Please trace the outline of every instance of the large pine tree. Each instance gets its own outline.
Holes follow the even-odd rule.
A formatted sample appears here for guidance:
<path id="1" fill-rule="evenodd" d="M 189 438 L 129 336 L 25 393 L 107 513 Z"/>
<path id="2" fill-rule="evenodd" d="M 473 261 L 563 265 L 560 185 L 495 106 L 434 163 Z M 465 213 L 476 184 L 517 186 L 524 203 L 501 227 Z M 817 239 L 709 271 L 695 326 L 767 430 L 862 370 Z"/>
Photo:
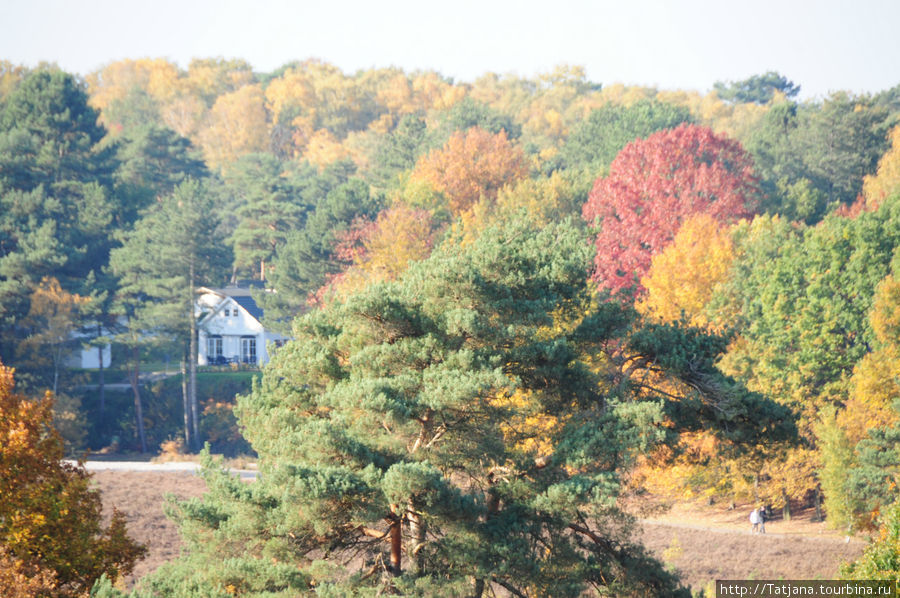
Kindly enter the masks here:
<path id="1" fill-rule="evenodd" d="M 586 279 L 590 249 L 577 229 L 559 224 L 538 230 L 519 221 L 489 232 L 471 245 L 446 244 L 394 283 L 378 285 L 299 319 L 294 326 L 295 340 L 279 350 L 266 369 L 262 383 L 239 402 L 240 421 L 261 459 L 261 478 L 250 487 L 224 474 L 207 473 L 212 492 L 203 500 L 181 504 L 179 516 L 191 555 L 145 582 L 159 594 L 180 596 L 187 587 L 204 587 L 209 593 L 232 587 L 248 595 L 307 592 L 325 596 L 374 595 L 385 591 L 413 596 L 484 596 L 491 587 L 518 595 L 576 596 L 592 587 L 597 594 L 671 596 L 688 594 L 632 537 L 632 520 L 617 507 L 621 475 L 637 453 L 667 439 L 667 430 L 704 425 L 728 429 L 735 438 L 758 439 L 757 433 L 780 433 L 775 423 L 787 415 L 754 395 L 740 391 L 712 369 L 713 357 L 724 343 L 661 325 L 633 330 L 632 314 L 617 304 L 595 302 Z M 632 383 L 630 373 L 653 366 L 653 375 L 678 379 L 695 390 L 682 403 Z M 590 366 L 588 355 L 604 355 Z"/>

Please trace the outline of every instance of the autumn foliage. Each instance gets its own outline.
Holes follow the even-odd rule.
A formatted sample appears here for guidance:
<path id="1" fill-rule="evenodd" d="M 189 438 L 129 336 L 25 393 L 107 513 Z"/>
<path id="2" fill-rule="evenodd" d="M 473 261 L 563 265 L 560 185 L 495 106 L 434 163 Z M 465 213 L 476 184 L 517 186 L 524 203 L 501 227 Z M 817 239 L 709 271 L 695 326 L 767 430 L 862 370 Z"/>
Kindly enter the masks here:
<path id="1" fill-rule="evenodd" d="M 863 184 L 863 194 L 868 208 L 874 209 L 881 205 L 887 197 L 900 190 L 900 126 L 895 126 L 890 135 L 892 146 L 882 157 L 879 162 L 877 172 L 873 175 L 865 176 Z"/>
<path id="2" fill-rule="evenodd" d="M 583 218 L 598 225 L 593 278 L 602 286 L 614 292 L 630 289 L 643 290 L 638 280 L 647 272 L 652 258 L 670 243 L 686 218 L 692 214 L 707 213 L 721 223 L 750 216 L 755 209 L 758 192 L 751 159 L 738 142 L 700 126 L 683 125 L 674 129 L 657 132 L 646 139 L 638 139 L 626 146 L 613 161 L 609 175 L 596 181 L 583 210 Z"/>
<path id="3" fill-rule="evenodd" d="M 0 596 L 43 596 L 64 597 L 85 595 L 103 573 L 113 579 L 130 572 L 145 550 L 126 535 L 124 514 L 115 512 L 107 528 L 101 525 L 101 503 L 99 493 L 91 488 L 89 475 L 82 467 L 63 462 L 63 445 L 59 435 L 49 426 L 52 419 L 52 395 L 48 393 L 43 399 L 34 401 L 13 392 L 13 370 L 0 365 L 0 569 Z"/>
<path id="4" fill-rule="evenodd" d="M 636 307 L 643 313 L 672 323 L 683 319 L 691 326 L 710 327 L 710 322 L 705 312 L 705 307 L 712 297 L 716 285 L 726 279 L 734 257 L 733 243 L 727 228 L 720 225 L 710 214 L 702 213 L 688 217 L 675 236 L 674 241 L 653 258 L 647 274 L 640 282 L 648 291 Z"/>
<path id="5" fill-rule="evenodd" d="M 316 294 L 315 302 L 320 302 L 331 294 L 344 295 L 357 291 L 374 282 L 394 280 L 413 262 L 427 258 L 433 249 L 437 228 L 428 210 L 398 204 L 378 214 L 377 220 L 358 219 L 345 231 L 337 235 L 335 250 L 336 257 L 349 265 L 348 269 L 336 276 Z"/>
<path id="6" fill-rule="evenodd" d="M 494 200 L 500 188 L 526 176 L 528 169 L 524 153 L 518 148 L 510 144 L 504 131 L 497 134 L 492 134 L 478 127 L 473 127 L 464 132 L 458 130 L 441 149 L 433 151 L 419 160 L 413 173 L 413 178 L 427 181 L 438 191 L 446 196 L 451 213 L 457 215 L 468 209 L 483 197 Z"/>

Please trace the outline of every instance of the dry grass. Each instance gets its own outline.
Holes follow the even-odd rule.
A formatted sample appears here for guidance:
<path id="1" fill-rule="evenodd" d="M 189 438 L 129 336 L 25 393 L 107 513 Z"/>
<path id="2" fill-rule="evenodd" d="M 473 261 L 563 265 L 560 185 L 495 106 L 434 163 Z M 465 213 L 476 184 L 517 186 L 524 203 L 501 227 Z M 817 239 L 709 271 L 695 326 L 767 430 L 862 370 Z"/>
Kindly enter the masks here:
<path id="1" fill-rule="evenodd" d="M 766 523 L 767 535 L 751 535 L 747 518 L 751 507 L 745 506 L 733 510 L 685 505 L 677 505 L 663 512 L 657 511 L 643 520 L 643 542 L 658 557 L 680 573 L 684 581 L 697 591 L 717 579 L 834 579 L 840 563 L 859 557 L 865 545 L 864 541 L 837 535 L 824 524 L 811 521 L 811 512 L 802 512 L 788 523 L 779 519 Z M 182 498 L 198 496 L 205 492 L 205 482 L 192 473 L 149 473 L 101 471 L 94 474 L 94 479 L 102 493 L 105 508 L 110 511 L 113 505 L 127 513 L 130 534 L 150 547 L 148 557 L 138 565 L 127 585 L 179 555 L 181 541 L 176 528 L 163 514 L 162 505 L 165 495 L 170 493 Z"/>
<path id="2" fill-rule="evenodd" d="M 683 581 L 697 590 L 718 579 L 835 579 L 841 563 L 858 558 L 866 545 L 863 539 L 847 537 L 829 528 L 826 522 L 815 522 L 812 508 L 795 514 L 790 521 L 782 521 L 780 511 L 766 524 L 766 534 L 751 534 L 749 516 L 752 506 L 743 505 L 733 509 L 685 504 L 677 504 L 665 511 L 643 519 L 643 542 L 651 551 L 681 574 Z"/>
<path id="3" fill-rule="evenodd" d="M 181 540 L 176 527 L 163 513 L 163 504 L 166 494 L 172 494 L 183 499 L 202 495 L 206 490 L 205 482 L 199 477 L 190 472 L 156 473 L 109 471 L 98 471 L 93 474 L 94 480 L 102 494 L 104 510 L 109 513 L 113 506 L 126 513 L 129 533 L 138 541 L 148 546 L 149 551 L 146 558 L 138 563 L 132 576 L 125 581 L 129 587 L 133 581 L 153 571 L 161 565 L 180 556 Z"/>

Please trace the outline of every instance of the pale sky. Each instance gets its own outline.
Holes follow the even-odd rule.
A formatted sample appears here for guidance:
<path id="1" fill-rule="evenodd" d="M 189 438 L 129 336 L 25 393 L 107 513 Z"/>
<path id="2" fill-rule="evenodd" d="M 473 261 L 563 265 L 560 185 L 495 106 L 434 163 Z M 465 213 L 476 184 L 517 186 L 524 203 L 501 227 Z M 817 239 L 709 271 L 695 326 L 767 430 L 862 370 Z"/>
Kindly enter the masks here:
<path id="1" fill-rule="evenodd" d="M 342 1 L 254 0 L 0 0 L 0 60 L 32 66 L 41 61 L 55 62 L 64 70 L 84 75 L 120 58 L 164 57 L 185 68 L 192 58 L 243 58 L 262 73 L 290 61 L 318 57 L 350 73 L 360 69 L 395 66 L 407 70 L 435 70 L 458 81 L 471 81 L 488 72 L 532 77 L 561 64 L 584 66 L 589 79 L 602 84 L 619 83 L 708 91 L 716 80 L 739 80 L 774 69 L 802 86 L 802 98 L 823 97 L 832 91 L 875 92 L 900 84 L 900 0 L 543 0 L 496 1 L 488 0 L 376 0 Z"/>

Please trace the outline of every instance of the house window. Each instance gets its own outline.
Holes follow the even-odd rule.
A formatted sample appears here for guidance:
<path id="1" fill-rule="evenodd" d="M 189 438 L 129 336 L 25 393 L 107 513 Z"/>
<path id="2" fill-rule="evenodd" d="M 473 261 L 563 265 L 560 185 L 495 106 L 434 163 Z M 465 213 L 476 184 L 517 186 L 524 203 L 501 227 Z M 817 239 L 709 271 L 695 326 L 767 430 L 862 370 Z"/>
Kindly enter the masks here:
<path id="1" fill-rule="evenodd" d="M 221 336 L 209 336 L 207 339 L 207 358 L 208 362 L 214 362 L 217 358 L 222 356 L 223 352 L 223 340 Z"/>
<path id="2" fill-rule="evenodd" d="M 241 359 L 243 363 L 256 364 L 256 337 L 241 337 Z"/>
<path id="3" fill-rule="evenodd" d="M 230 315 L 230 310 L 226 308 L 224 311 L 224 316 L 227 317 Z"/>

